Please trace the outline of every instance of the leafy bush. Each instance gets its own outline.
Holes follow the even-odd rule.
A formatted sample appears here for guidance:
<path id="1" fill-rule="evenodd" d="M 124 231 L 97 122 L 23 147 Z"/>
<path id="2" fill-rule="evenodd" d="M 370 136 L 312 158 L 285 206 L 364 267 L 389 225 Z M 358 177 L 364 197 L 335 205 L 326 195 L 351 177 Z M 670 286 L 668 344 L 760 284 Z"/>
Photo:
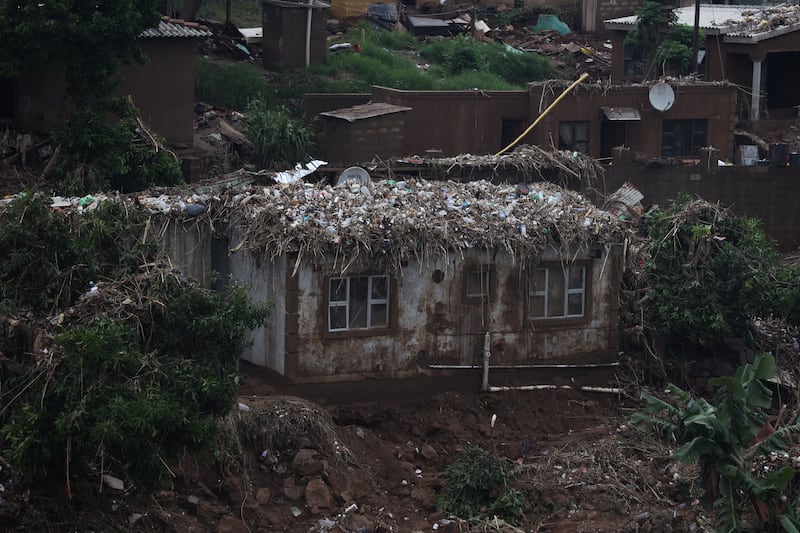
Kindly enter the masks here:
<path id="1" fill-rule="evenodd" d="M 263 323 L 267 309 L 249 304 L 242 288 L 231 287 L 224 293 L 213 292 L 185 282 L 176 275 L 158 276 L 138 286 L 148 304 L 122 320 L 100 315 L 88 324 L 74 326 L 55 337 L 64 354 L 55 353 L 51 361 L 31 367 L 15 384 L 20 392 L 5 408 L 13 406 L 12 414 L 3 420 L 3 454 L 32 478 L 65 481 L 68 494 L 74 481 L 110 472 L 133 481 L 138 487 L 157 487 L 167 472 L 163 462 L 187 450 L 204 450 L 215 442 L 217 418 L 225 414 L 233 404 L 238 386 L 238 355 L 246 344 L 246 332 Z"/>
<path id="2" fill-rule="evenodd" d="M 717 389 L 712 403 L 700 398 L 695 398 L 679 387 L 670 384 L 671 399 L 664 400 L 648 395 L 644 397 L 649 414 L 639 413 L 634 415 L 633 422 L 640 427 L 653 430 L 664 440 L 676 442 L 679 447 L 673 454 L 674 459 L 684 463 L 698 463 L 704 490 L 703 502 L 708 509 L 716 512 L 717 531 L 741 531 L 746 529 L 743 519 L 745 509 L 752 507 L 759 522 L 758 531 L 774 531 L 779 526 L 787 532 L 796 532 L 800 524 L 794 505 L 795 497 L 788 491 L 795 469 L 789 464 L 767 474 L 754 465 L 755 458 L 788 448 L 791 439 L 800 432 L 800 427 L 795 423 L 775 430 L 768 424 L 764 409 L 771 407 L 772 391 L 762 382 L 775 376 L 775 359 L 770 355 L 761 355 L 752 363 L 739 368 L 734 376 L 710 379 L 709 383 Z"/>
<path id="3" fill-rule="evenodd" d="M 759 220 L 745 217 L 740 217 L 700 200 L 692 201 L 688 195 L 682 195 L 666 209 L 655 209 L 646 216 L 646 225 L 650 242 L 646 274 L 657 319 L 666 334 L 705 345 L 713 344 L 728 336 L 744 333 L 748 318 L 765 314 L 774 308 L 777 288 L 772 275 L 779 260 L 775 243 L 766 236 Z"/>
<path id="4" fill-rule="evenodd" d="M 134 271 L 138 266 L 154 259 L 158 244 L 152 239 L 143 242 L 138 238 L 147 222 L 145 213 L 127 209 L 115 202 L 101 202 L 97 209 L 71 217 L 50 208 L 51 198 L 41 194 L 23 194 L 8 205 L 0 214 L 0 248 L 7 251 L 0 258 L 0 302 L 7 313 L 24 306 L 42 312 L 70 305 L 88 286 L 88 281 L 115 276 Z"/>
<path id="5" fill-rule="evenodd" d="M 478 519 L 483 515 L 482 509 L 488 508 L 495 514 L 512 523 L 521 514 L 524 504 L 523 496 L 519 491 L 507 488 L 507 471 L 510 467 L 507 460 L 499 458 L 476 445 L 468 445 L 458 459 L 445 470 L 448 485 L 440 495 L 437 504 L 441 510 L 469 520 Z M 498 498 L 493 499 L 492 494 L 502 485 L 503 490 Z"/>
<path id="6" fill-rule="evenodd" d="M 431 63 L 435 63 L 448 75 L 456 75 L 470 71 L 491 73 L 510 85 L 522 86 L 528 82 L 551 78 L 554 73 L 548 59 L 535 53 L 517 53 L 508 51 L 504 46 L 496 43 L 481 43 L 469 37 L 459 37 L 451 39 L 437 41 L 421 50 L 420 55 Z M 483 90 L 489 87 L 478 86 Z"/>
<path id="7" fill-rule="evenodd" d="M 253 100 L 269 100 L 270 92 L 264 76 L 249 64 L 240 62 L 232 63 L 226 63 L 201 57 L 196 59 L 195 95 L 198 100 L 220 107 L 244 111 Z"/>
<path id="8" fill-rule="evenodd" d="M 299 120 L 292 118 L 289 112 L 285 107 L 271 108 L 266 104 L 260 101 L 254 101 L 248 109 L 247 114 L 247 136 L 254 145 L 254 154 L 257 163 L 266 169 L 279 166 L 292 168 L 297 162 L 307 162 L 310 158 L 309 154 L 313 147 L 313 130 L 311 126 Z"/>
<path id="9" fill-rule="evenodd" d="M 121 120 L 111 125 L 103 111 L 87 110 L 74 116 L 63 130 L 57 132 L 54 137 L 60 148 L 61 157 L 56 159 L 52 187 L 58 194 L 79 195 L 111 189 L 126 192 L 138 191 L 153 185 L 169 186 L 181 183 L 183 179 L 179 161 L 173 154 L 154 146 L 150 137 L 143 133 L 135 119 L 137 111 L 126 103 L 116 107 Z"/>

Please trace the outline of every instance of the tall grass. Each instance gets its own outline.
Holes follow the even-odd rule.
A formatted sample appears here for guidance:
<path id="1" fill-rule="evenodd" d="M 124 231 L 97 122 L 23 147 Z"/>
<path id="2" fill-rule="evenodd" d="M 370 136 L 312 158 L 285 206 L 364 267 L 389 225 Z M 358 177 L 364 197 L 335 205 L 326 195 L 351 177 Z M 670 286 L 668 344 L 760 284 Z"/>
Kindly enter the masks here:
<path id="1" fill-rule="evenodd" d="M 197 58 L 196 65 L 195 98 L 199 100 L 218 106 L 241 111 L 245 110 L 250 102 L 254 100 L 270 100 L 270 91 L 263 75 L 253 66 L 247 63 L 224 63 L 203 58 Z"/>
<path id="2" fill-rule="evenodd" d="M 272 107 L 262 101 L 255 101 L 247 108 L 247 135 L 254 145 L 254 153 L 256 162 L 263 168 L 274 168 L 279 167 L 290 168 L 299 162 L 307 162 L 310 158 L 309 154 L 313 148 L 313 128 L 309 125 L 300 120 L 294 119 L 284 106 Z"/>

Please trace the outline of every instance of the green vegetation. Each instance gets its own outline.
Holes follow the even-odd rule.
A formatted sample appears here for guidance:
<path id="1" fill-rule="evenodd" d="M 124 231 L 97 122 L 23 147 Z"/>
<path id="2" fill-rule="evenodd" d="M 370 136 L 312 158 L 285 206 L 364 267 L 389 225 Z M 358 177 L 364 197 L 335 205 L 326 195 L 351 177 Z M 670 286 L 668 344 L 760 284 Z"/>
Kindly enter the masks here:
<path id="1" fill-rule="evenodd" d="M 56 137 L 62 156 L 49 171 L 52 190 L 64 193 L 83 193 L 111 187 L 125 191 L 138 190 L 152 183 L 173 184 L 181 179 L 179 164 L 146 135 L 135 121 L 136 110 L 114 95 L 119 83 L 117 73 L 120 65 L 146 61 L 136 41 L 139 33 L 159 23 L 158 0 L 122 0 L 111 2 L 86 2 L 78 0 L 56 0 L 45 2 L 20 2 L 13 0 L 0 0 L 0 77 L 41 74 L 45 64 L 52 83 L 62 77 L 66 84 L 67 109 L 71 111 L 64 129 Z M 121 120 L 112 126 L 108 116 L 114 116 Z"/>
<path id="2" fill-rule="evenodd" d="M 255 160 L 262 168 L 291 167 L 298 162 L 308 161 L 313 147 L 313 131 L 311 126 L 293 118 L 285 107 L 272 108 L 260 101 L 254 101 L 247 110 L 247 134 L 254 147 L 254 154 Z"/>
<path id="3" fill-rule="evenodd" d="M 764 412 L 772 404 L 772 392 L 763 381 L 776 376 L 775 360 L 770 354 L 756 357 L 755 362 L 739 368 L 734 376 L 710 379 L 708 383 L 717 389 L 712 402 L 694 397 L 675 385 L 669 385 L 670 399 L 664 400 L 645 394 L 648 414 L 636 413 L 632 419 L 637 426 L 655 431 L 660 438 L 679 445 L 673 456 L 679 462 L 699 464 L 704 491 L 703 502 L 707 509 L 716 513 L 716 530 L 725 532 L 752 530 L 797 532 L 800 524 L 795 507 L 796 495 L 790 485 L 795 473 L 791 463 L 773 471 L 756 465 L 757 458 L 787 449 L 791 441 L 800 431 L 800 427 L 795 423 L 773 430 Z M 746 524 L 745 515 L 748 508 L 753 508 L 758 524 Z"/>
<path id="4" fill-rule="evenodd" d="M 742 336 L 751 317 L 773 314 L 790 319 L 788 291 L 797 292 L 797 279 L 782 286 L 775 283 L 775 278 L 788 279 L 779 272 L 779 258 L 775 243 L 766 236 L 759 220 L 745 217 L 738 217 L 711 204 L 682 195 L 667 208 L 654 210 L 646 216 L 646 225 L 650 241 L 646 274 L 655 313 L 662 331 L 674 339 L 707 345 L 719 344 L 726 336 Z M 782 309 L 776 303 L 782 301 L 788 306 Z"/>
<path id="5" fill-rule="evenodd" d="M 446 512 L 468 520 L 477 520 L 486 516 L 488 511 L 489 516 L 495 515 L 513 524 L 523 514 L 524 500 L 522 493 L 507 486 L 510 464 L 507 459 L 502 459 L 476 445 L 467 445 L 459 458 L 446 469 L 445 473 L 448 483 L 440 495 L 437 504 L 438 508 Z M 493 497 L 499 491 L 499 496 Z"/>
<path id="6" fill-rule="evenodd" d="M 238 386 L 238 356 L 248 343 L 247 332 L 263 324 L 269 308 L 250 304 L 243 289 L 233 285 L 219 292 L 197 286 L 158 258 L 159 247 L 145 213 L 113 201 L 102 202 L 94 209 L 68 215 L 51 208 L 48 196 L 24 194 L 0 211 L 0 245 L 7 251 L 0 258 L 0 349 L 4 362 L 0 378 L 0 453 L 31 481 L 48 481 L 40 485 L 60 497 L 94 493 L 105 473 L 127 480 L 125 485 L 150 488 L 159 484 L 168 472 L 165 462 L 187 451 L 209 451 L 214 446 L 218 420 L 232 408 Z M 46 352 L 30 355 L 32 340 L 44 323 L 54 335 Z M 43 317 L 59 317 L 50 323 Z"/>
<path id="7" fill-rule="evenodd" d="M 211 60 L 206 58 L 198 57 L 195 62 L 196 68 L 195 96 L 198 100 L 228 109 L 244 111 L 251 102 L 255 100 L 269 101 L 270 90 L 263 74 L 252 65 L 245 62 L 230 63 Z"/>
<path id="8" fill-rule="evenodd" d="M 637 10 L 637 23 L 633 30 L 628 33 L 625 40 L 625 45 L 644 51 L 644 56 L 652 67 L 660 69 L 655 75 L 661 75 L 663 70 L 677 75 L 688 74 L 694 66 L 692 58 L 693 46 L 693 27 L 677 24 L 677 16 L 673 8 L 658 0 L 646 0 Z M 698 37 L 700 43 L 704 43 L 704 36 L 701 31 Z"/>

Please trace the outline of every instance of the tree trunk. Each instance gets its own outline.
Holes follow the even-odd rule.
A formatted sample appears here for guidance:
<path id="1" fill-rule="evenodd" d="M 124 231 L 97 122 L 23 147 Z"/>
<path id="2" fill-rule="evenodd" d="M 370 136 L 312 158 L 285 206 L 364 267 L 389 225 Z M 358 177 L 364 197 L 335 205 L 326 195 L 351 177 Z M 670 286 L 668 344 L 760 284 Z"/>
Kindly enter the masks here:
<path id="1" fill-rule="evenodd" d="M 198 13 L 201 6 L 202 0 L 185 0 L 181 12 L 181 19 L 186 20 L 192 21 L 196 19 Z"/>

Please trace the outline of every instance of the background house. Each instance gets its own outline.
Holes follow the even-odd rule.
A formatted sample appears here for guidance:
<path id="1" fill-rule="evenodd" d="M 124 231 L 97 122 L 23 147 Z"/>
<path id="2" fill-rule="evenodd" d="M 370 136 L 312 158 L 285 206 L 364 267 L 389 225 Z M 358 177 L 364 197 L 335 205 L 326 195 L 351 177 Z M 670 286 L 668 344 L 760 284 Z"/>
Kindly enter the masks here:
<path id="1" fill-rule="evenodd" d="M 212 35 L 209 31 L 197 24 L 164 18 L 158 26 L 146 31 L 140 36 L 139 44 L 149 59 L 147 64 L 121 68 L 120 73 L 122 84 L 118 94 L 125 96 L 130 95 L 141 114 L 141 118 L 172 145 L 191 145 L 193 133 L 194 79 L 194 67 L 197 39 Z M 50 132 L 63 126 L 66 116 L 65 85 L 63 73 L 50 69 L 38 73 L 0 81 L 0 117 L 13 124 L 16 131 Z"/>
<path id="2" fill-rule="evenodd" d="M 778 6 L 752 6 L 701 4 L 699 26 L 704 34 L 702 69 L 703 76 L 707 81 L 725 80 L 748 89 L 749 97 L 743 100 L 748 117 L 755 120 L 766 118 L 777 119 L 796 118 L 800 99 L 800 93 L 796 90 L 800 77 L 800 73 L 796 67 L 800 62 L 800 6 L 783 4 Z M 643 64 L 637 62 L 624 43 L 625 37 L 635 27 L 636 17 L 632 15 L 605 21 L 605 26 L 612 34 L 612 80 L 639 81 L 644 74 Z M 694 6 L 675 9 L 679 24 L 694 26 Z"/>

